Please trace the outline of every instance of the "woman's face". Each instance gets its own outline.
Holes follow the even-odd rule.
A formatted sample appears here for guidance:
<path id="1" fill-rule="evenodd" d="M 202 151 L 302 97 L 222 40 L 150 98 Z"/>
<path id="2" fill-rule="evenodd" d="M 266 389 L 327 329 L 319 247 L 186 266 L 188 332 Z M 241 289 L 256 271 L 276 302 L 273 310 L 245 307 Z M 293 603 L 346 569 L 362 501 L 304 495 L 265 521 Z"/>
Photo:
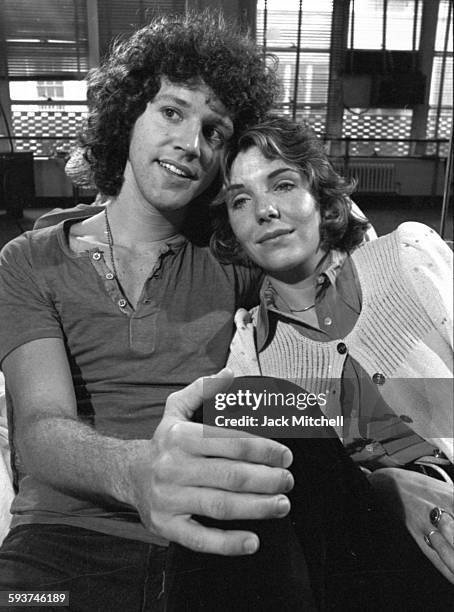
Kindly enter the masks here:
<path id="1" fill-rule="evenodd" d="M 318 206 L 309 190 L 307 181 L 297 168 L 280 159 L 268 159 L 254 146 L 238 154 L 233 163 L 227 188 L 227 207 L 231 227 L 241 245 L 250 258 L 272 276 L 288 279 L 301 280 L 313 273 L 324 254 L 319 248 L 319 239 L 320 215 Z"/>

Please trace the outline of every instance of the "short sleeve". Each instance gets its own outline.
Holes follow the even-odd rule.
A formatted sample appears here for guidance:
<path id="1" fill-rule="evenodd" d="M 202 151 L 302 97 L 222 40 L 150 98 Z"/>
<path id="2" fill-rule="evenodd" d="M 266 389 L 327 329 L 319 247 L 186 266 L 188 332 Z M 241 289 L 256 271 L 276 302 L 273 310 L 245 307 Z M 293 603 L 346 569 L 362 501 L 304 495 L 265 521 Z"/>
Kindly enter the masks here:
<path id="1" fill-rule="evenodd" d="M 0 254 L 0 363 L 11 351 L 20 346 L 35 339 L 51 337 L 63 337 L 62 331 L 59 323 L 59 318 L 46 288 L 42 266 L 32 255 L 33 251 L 30 244 L 33 232 L 18 237 L 6 245 Z"/>

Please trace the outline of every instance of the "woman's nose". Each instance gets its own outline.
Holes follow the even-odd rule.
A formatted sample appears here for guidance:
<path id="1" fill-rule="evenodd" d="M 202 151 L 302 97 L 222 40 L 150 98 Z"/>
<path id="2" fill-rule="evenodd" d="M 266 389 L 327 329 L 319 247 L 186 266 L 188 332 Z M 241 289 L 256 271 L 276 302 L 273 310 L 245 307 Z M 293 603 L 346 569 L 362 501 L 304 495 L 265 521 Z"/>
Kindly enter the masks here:
<path id="1" fill-rule="evenodd" d="M 272 221 L 270 220 L 274 219 L 279 218 L 279 210 L 275 202 L 270 198 L 260 198 L 257 203 L 256 208 L 256 214 L 257 218 L 260 223 Z"/>

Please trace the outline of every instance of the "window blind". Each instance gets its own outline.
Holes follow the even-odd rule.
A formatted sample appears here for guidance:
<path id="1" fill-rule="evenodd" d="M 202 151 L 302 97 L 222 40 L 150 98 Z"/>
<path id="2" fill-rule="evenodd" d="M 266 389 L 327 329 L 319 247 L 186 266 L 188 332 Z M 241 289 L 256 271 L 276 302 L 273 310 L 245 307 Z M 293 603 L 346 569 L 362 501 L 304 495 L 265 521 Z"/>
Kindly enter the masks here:
<path id="1" fill-rule="evenodd" d="M 85 0 L 3 0 L 3 11 L 4 29 L 6 42 L 8 75 L 10 79 L 33 79 L 48 78 L 53 80 L 60 79 L 82 78 L 88 69 L 87 19 Z"/>
<path id="2" fill-rule="evenodd" d="M 263 45 L 266 51 L 275 54 L 279 60 L 278 71 L 282 86 L 281 106 L 298 106 L 312 106 L 317 107 L 326 105 L 329 75 L 329 55 L 333 4 L 332 0 L 289 0 L 284 3 L 280 0 L 259 0 L 257 4 L 257 17 L 256 40 L 259 45 Z"/>
<path id="3" fill-rule="evenodd" d="M 168 14 L 176 14 L 184 13 L 185 9 L 185 0 L 98 0 L 99 32 L 100 53 L 102 57 L 108 50 L 111 43 L 115 38 L 124 33 L 128 33 L 148 23 L 153 17 Z"/>

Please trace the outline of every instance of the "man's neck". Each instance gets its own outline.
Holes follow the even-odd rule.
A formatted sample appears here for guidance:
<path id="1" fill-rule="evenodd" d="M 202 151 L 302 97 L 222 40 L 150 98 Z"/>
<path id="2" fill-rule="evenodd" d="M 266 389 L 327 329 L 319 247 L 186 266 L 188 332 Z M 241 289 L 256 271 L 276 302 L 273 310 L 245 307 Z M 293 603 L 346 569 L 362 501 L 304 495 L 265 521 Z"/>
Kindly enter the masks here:
<path id="1" fill-rule="evenodd" d="M 117 245 L 134 249 L 147 248 L 152 244 L 172 240 L 180 236 L 180 231 L 185 215 L 185 210 L 173 211 L 169 215 L 164 215 L 149 205 L 132 201 L 127 202 L 126 197 L 121 194 L 117 197 L 112 199 L 107 208 L 108 219 L 115 237 L 115 241 Z"/>

